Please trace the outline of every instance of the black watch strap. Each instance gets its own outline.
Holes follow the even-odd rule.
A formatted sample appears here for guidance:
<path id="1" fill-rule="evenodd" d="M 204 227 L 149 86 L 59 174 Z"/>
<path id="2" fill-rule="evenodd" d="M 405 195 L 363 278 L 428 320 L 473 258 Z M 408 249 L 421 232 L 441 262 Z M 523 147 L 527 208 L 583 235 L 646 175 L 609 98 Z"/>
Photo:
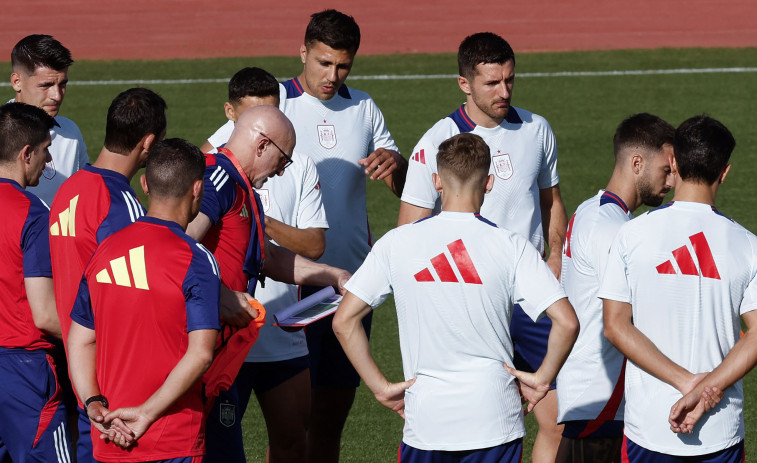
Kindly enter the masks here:
<path id="1" fill-rule="evenodd" d="M 102 405 L 106 408 L 110 407 L 108 401 L 106 397 L 102 395 L 96 395 L 91 397 L 86 400 L 84 405 L 85 405 L 84 409 L 87 410 L 88 406 L 92 403 L 97 401 L 98 402 L 102 403 Z"/>

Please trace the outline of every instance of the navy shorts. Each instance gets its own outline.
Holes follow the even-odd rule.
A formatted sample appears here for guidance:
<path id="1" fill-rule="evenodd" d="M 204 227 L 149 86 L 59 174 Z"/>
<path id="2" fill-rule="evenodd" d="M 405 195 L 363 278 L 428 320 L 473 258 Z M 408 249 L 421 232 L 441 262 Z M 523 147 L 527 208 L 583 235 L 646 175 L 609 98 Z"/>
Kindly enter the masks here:
<path id="1" fill-rule="evenodd" d="M 624 437 L 622 449 L 622 461 L 630 463 L 639 462 L 650 463 L 743 463 L 745 460 L 744 440 L 733 446 L 720 451 L 704 455 L 692 456 L 677 456 L 660 453 L 649 450 L 635 443 L 626 437 Z"/>
<path id="2" fill-rule="evenodd" d="M 44 461 L 66 463 L 72 461 L 71 437 L 67 422 L 65 405 L 62 400 L 62 391 L 58 382 L 53 358 L 42 350 L 28 351 L 24 349 L 0 348 L 0 428 L 0 461 Z"/>
<path id="3" fill-rule="evenodd" d="M 76 447 L 77 463 L 97 463 L 93 456 L 92 431 L 92 427 L 91 422 L 85 410 L 77 406 L 78 418 L 77 422 L 78 434 L 78 438 L 76 442 Z"/>
<path id="4" fill-rule="evenodd" d="M 606 421 L 594 431 L 586 434 L 586 431 L 590 424 L 594 424 L 595 420 L 573 420 L 569 421 L 565 421 L 562 436 L 568 438 L 574 439 L 585 438 L 623 438 L 624 421 L 620 420 L 612 420 Z"/>
<path id="5" fill-rule="evenodd" d="M 236 383 L 227 391 L 221 391 L 206 421 L 205 431 L 206 437 L 206 454 L 203 461 L 209 463 L 246 463 L 241 422 L 245 410 L 240 406 Z"/>
<path id="6" fill-rule="evenodd" d="M 348 359 L 334 333 L 332 328 L 333 314 L 309 325 L 305 329 L 306 338 L 310 357 L 311 383 L 313 388 L 357 388 L 360 383 L 360 377 Z M 366 334 L 370 338 L 373 310 L 361 320 Z M 318 291 L 321 287 L 302 286 L 301 291 L 301 299 Z"/>
<path id="7" fill-rule="evenodd" d="M 547 352 L 548 339 L 552 324 L 551 319 L 545 315 L 539 321 L 535 322 L 528 316 L 518 304 L 514 304 L 513 313 L 510 325 L 510 331 L 511 337 L 514 347 L 514 367 L 519 370 L 533 373 L 540 367 Z M 555 389 L 557 383 L 553 383 L 550 389 Z"/>
<path id="8" fill-rule="evenodd" d="M 253 390 L 257 396 L 274 388 L 309 368 L 310 363 L 308 355 L 301 357 L 279 361 L 271 362 L 245 362 L 241 368 L 235 382 L 238 393 L 239 403 L 243 414 L 248 405 L 249 400 Z"/>
<path id="9" fill-rule="evenodd" d="M 522 456 L 522 439 L 518 439 L 490 448 L 461 451 L 431 451 L 416 449 L 404 443 L 400 444 L 398 459 L 398 463 L 520 463 Z"/>

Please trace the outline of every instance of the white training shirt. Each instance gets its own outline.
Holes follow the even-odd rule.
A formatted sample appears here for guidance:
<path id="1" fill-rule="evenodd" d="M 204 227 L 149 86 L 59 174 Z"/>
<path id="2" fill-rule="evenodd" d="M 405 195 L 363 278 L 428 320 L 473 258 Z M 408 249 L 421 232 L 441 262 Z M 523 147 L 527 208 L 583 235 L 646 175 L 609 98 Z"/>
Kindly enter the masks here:
<path id="1" fill-rule="evenodd" d="M 740 337 L 740 314 L 757 309 L 757 237 L 707 204 L 677 201 L 649 212 L 625 224 L 620 230 L 612 248 L 598 297 L 629 303 L 633 306 L 633 323 L 669 359 L 692 373 L 710 372 L 718 365 Z M 682 396 L 676 389 L 645 372 L 629 361 L 625 376 L 625 433 L 629 439 L 649 450 L 672 455 L 704 455 L 733 446 L 744 438 L 743 391 L 741 380 L 725 390 L 725 396 L 716 409 L 706 414 L 697 425 L 693 434 L 674 434 L 669 430 L 668 418 L 671 407 Z"/>
<path id="2" fill-rule="evenodd" d="M 378 306 L 390 293 L 394 293 L 398 319 L 400 344 L 405 379 L 418 378 L 405 394 L 405 420 L 403 441 L 410 446 L 424 450 L 471 450 L 499 445 L 522 437 L 525 433 L 520 397 L 514 378 L 502 367 L 503 362 L 512 365 L 513 347 L 508 330 L 514 302 L 519 303 L 532 319 L 537 320 L 552 303 L 566 296 L 561 287 L 534 247 L 520 235 L 501 228 L 473 213 L 443 212 L 436 216 L 391 230 L 377 242 L 363 264 L 346 285 L 347 290 L 373 307 Z"/>
<path id="3" fill-rule="evenodd" d="M 501 227 L 510 229 L 527 237 L 542 254 L 545 248 L 542 226 L 539 190 L 553 187 L 559 183 L 557 168 L 557 145 L 552 129 L 544 118 L 523 109 L 511 107 L 505 120 L 498 127 L 486 128 L 476 125 L 468 118 L 463 105 L 450 115 L 438 122 L 425 133 L 414 149 L 409 161 L 408 173 L 402 197 L 403 202 L 439 212 L 441 204 L 439 194 L 433 186 L 432 173 L 438 173 L 436 158 L 439 145 L 448 138 L 461 133 L 470 132 L 481 136 L 490 148 L 492 160 L 490 171 L 495 177 L 493 190 L 485 196 L 481 214 Z"/>
<path id="4" fill-rule="evenodd" d="M 366 177 L 363 166 L 357 163 L 379 148 L 399 151 L 386 126 L 381 112 L 367 93 L 341 85 L 336 96 L 324 102 L 304 92 L 297 78 L 281 83 L 281 109 L 292 122 L 296 131 L 298 151 L 309 156 L 315 163 L 321 183 L 322 198 L 329 224 L 326 234 L 326 251 L 318 261 L 353 272 L 360 266 L 371 247 L 372 238 L 369 228 L 366 201 Z"/>
<path id="5" fill-rule="evenodd" d="M 49 149 L 52 159 L 52 163 L 48 165 L 39 180 L 39 186 L 27 187 L 27 191 L 32 192 L 40 198 L 49 206 L 52 202 L 55 194 L 64 181 L 89 162 L 88 155 L 83 137 L 77 125 L 71 120 L 62 116 L 55 116 L 56 125 L 50 130 L 51 142 Z M 53 173 L 52 166 L 54 166 L 55 175 L 49 175 Z"/>
<path id="6" fill-rule="evenodd" d="M 623 420 L 623 381 L 619 378 L 625 357 L 604 337 L 602 301 L 597 295 L 612 243 L 620 227 L 634 217 L 622 200 L 614 194 L 600 190 L 597 194 L 580 205 L 570 220 L 566 234 L 562 260 L 561 282 L 579 320 L 581 329 L 573 349 L 557 377 L 558 421 L 595 420 Z"/>

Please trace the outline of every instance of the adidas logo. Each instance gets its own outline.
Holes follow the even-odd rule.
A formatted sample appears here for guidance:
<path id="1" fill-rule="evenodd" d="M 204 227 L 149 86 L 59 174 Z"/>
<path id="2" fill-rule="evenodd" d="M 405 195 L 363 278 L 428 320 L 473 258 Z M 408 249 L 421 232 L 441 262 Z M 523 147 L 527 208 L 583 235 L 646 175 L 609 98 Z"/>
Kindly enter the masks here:
<path id="1" fill-rule="evenodd" d="M 245 203 L 243 205 L 240 214 L 241 217 L 249 218 L 249 213 Z"/>
<path id="2" fill-rule="evenodd" d="M 713 279 L 721 279 L 707 240 L 703 232 L 688 237 L 690 241 L 699 264 L 699 270 L 686 244 L 685 245 L 673 251 L 673 259 L 664 262 L 656 267 L 658 274 L 670 274 L 677 275 L 678 272 L 673 264 L 675 262 L 681 274 L 685 275 L 700 276 Z"/>
<path id="3" fill-rule="evenodd" d="M 149 290 L 149 286 L 147 281 L 145 261 L 145 253 L 144 246 L 140 246 L 129 250 L 128 263 L 126 256 L 119 257 L 110 261 L 110 269 L 105 268 L 96 274 L 96 282 L 104 284 L 113 284 L 114 280 L 116 285 L 127 287 L 133 287 L 138 289 Z"/>
<path id="4" fill-rule="evenodd" d="M 414 275 L 417 282 L 440 282 L 458 283 L 462 278 L 462 282 L 470 284 L 483 284 L 470 257 L 461 239 L 447 245 L 450 254 L 453 262 L 458 271 L 456 272 L 444 251 L 431 259 L 431 266 L 420 271 Z M 438 279 L 432 274 L 430 267 L 434 270 Z"/>
<path id="5" fill-rule="evenodd" d="M 411 156 L 411 159 L 422 164 L 426 164 L 425 157 L 425 153 L 423 149 L 422 148 L 419 152 L 415 153 Z"/>
<path id="6" fill-rule="evenodd" d="M 67 208 L 58 215 L 58 221 L 54 223 L 50 226 L 50 236 L 68 236 L 75 237 L 75 224 L 76 208 L 78 203 L 79 195 L 77 195 L 71 199 L 69 203 L 69 207 Z"/>

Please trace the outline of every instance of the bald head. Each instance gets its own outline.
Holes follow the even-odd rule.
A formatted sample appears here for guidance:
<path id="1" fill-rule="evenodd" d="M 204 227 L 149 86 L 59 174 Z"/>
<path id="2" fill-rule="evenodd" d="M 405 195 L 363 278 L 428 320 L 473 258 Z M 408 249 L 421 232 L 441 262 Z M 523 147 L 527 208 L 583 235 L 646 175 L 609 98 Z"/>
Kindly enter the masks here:
<path id="1" fill-rule="evenodd" d="M 283 167 L 292 154 L 296 141 L 296 136 L 292 123 L 276 106 L 262 105 L 252 107 L 244 111 L 238 119 L 226 147 L 236 156 L 255 188 L 260 188 L 267 178 L 283 173 Z"/>

